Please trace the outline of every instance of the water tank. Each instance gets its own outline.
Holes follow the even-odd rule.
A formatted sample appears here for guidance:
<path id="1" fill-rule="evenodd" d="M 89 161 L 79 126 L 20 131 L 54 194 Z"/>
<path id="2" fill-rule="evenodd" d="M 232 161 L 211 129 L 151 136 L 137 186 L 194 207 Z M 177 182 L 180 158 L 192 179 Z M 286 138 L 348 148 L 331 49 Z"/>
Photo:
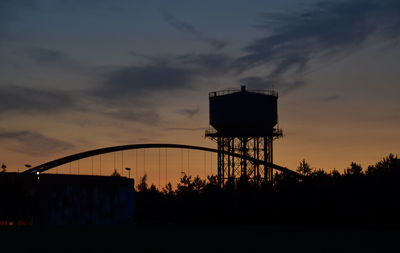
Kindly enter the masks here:
<path id="1" fill-rule="evenodd" d="M 210 114 L 210 125 L 216 130 L 219 135 L 226 136 L 247 136 L 251 137 L 262 136 L 269 136 L 273 131 L 274 126 L 278 123 L 277 114 L 277 93 L 274 91 L 247 91 L 244 85 L 241 90 L 227 90 L 215 92 L 210 92 L 209 96 Z"/>

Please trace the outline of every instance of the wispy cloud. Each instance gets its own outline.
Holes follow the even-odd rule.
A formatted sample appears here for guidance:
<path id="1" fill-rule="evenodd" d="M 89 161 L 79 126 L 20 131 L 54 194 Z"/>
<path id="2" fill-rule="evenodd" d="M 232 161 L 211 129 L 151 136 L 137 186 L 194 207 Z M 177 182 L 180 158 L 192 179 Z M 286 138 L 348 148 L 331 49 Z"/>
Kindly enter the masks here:
<path id="1" fill-rule="evenodd" d="M 111 98 L 116 97 L 120 98 L 137 97 L 135 98 L 145 95 L 150 95 L 149 93 L 169 90 L 170 91 L 186 88 L 190 87 L 193 78 L 191 70 L 165 64 L 161 63 L 156 63 L 143 66 L 129 66 L 110 71 L 111 72 L 105 75 L 104 85 L 94 92 L 96 96 Z"/>
<path id="2" fill-rule="evenodd" d="M 141 123 L 149 125 L 156 125 L 159 123 L 160 119 L 159 114 L 154 110 L 149 109 L 143 110 L 126 109 L 122 108 L 116 108 L 114 109 L 109 109 L 104 111 L 103 114 L 110 117 L 117 119 L 128 121 L 132 121 Z"/>
<path id="3" fill-rule="evenodd" d="M 172 128 L 165 128 L 165 130 L 170 131 L 204 131 L 205 129 L 205 127 L 201 128 L 176 128 L 170 127 Z"/>
<path id="4" fill-rule="evenodd" d="M 203 42 L 207 43 L 214 47 L 216 49 L 221 49 L 227 46 L 228 43 L 225 41 L 210 37 L 205 35 L 194 27 L 194 26 L 181 20 L 180 20 L 165 10 L 160 10 L 161 14 L 165 22 L 166 22 L 175 29 L 188 34 L 192 36 L 196 39 Z"/>
<path id="5" fill-rule="evenodd" d="M 310 61 L 320 57 L 334 59 L 342 55 L 350 54 L 363 47 L 369 41 L 387 41 L 398 39 L 400 34 L 400 2 L 392 0 L 353 0 L 351 1 L 327 1 L 314 4 L 307 10 L 294 13 L 263 13 L 263 21 L 256 26 L 268 34 L 254 41 L 244 48 L 245 55 L 236 60 L 236 67 L 241 72 L 262 66 L 270 68 L 261 81 L 253 79 L 258 85 L 263 82 L 268 84 L 272 81 L 280 83 L 282 79 L 287 80 L 288 76 L 295 79 L 289 82 L 295 83 L 301 81 L 302 76 L 306 73 Z"/>
<path id="6" fill-rule="evenodd" d="M 63 71 L 69 71 L 75 74 L 96 75 L 98 70 L 95 66 L 88 66 L 77 60 L 73 57 L 67 53 L 61 50 L 48 48 L 36 47 L 32 47 L 30 48 L 26 48 L 22 50 L 24 57 L 32 61 L 35 66 L 42 67 L 48 69 L 52 68 L 56 68 Z"/>
<path id="7" fill-rule="evenodd" d="M 245 85 L 251 89 L 257 89 L 261 90 L 268 89 L 278 89 L 280 93 L 280 95 L 285 95 L 296 89 L 300 88 L 306 85 L 306 82 L 300 78 L 293 78 L 289 80 L 282 78 L 267 78 L 256 76 L 250 76 L 252 77 L 248 77 L 242 78 L 238 80 L 240 84 Z"/>
<path id="8" fill-rule="evenodd" d="M 177 111 L 178 113 L 190 118 L 192 118 L 200 112 L 200 109 L 198 105 L 197 107 L 193 108 L 188 108 L 182 109 Z"/>
<path id="9" fill-rule="evenodd" d="M 320 99 L 320 100 L 324 102 L 328 102 L 337 101 L 342 99 L 342 96 L 338 95 L 329 95 L 331 96 L 327 96 Z"/>
<path id="10" fill-rule="evenodd" d="M 0 130 L 0 137 L 1 145 L 10 150 L 20 152 L 34 156 L 37 155 L 49 154 L 58 153 L 75 147 L 70 143 L 53 138 L 42 135 L 42 134 L 30 131 L 12 131 Z"/>
<path id="11" fill-rule="evenodd" d="M 47 67 L 59 66 L 64 67 L 77 67 L 78 64 L 71 58 L 65 53 L 59 50 L 50 49 L 46 48 L 25 48 L 24 51 L 25 55 L 32 60 L 37 64 L 44 65 Z"/>
<path id="12" fill-rule="evenodd" d="M 10 112 L 26 114 L 37 113 L 54 113 L 62 111 L 69 110 L 73 109 L 76 105 L 75 101 L 68 93 L 52 90 L 48 90 L 31 88 L 27 87 L 9 85 L 0 87 L 0 114 Z"/>
<path id="13" fill-rule="evenodd" d="M 94 96 L 105 99 L 140 99 L 144 97 L 149 97 L 160 92 L 171 92 L 179 90 L 188 90 L 193 89 L 195 81 L 199 78 L 204 76 L 209 77 L 231 71 L 232 59 L 224 54 L 184 54 L 182 55 L 173 55 L 154 57 L 146 57 L 149 63 L 142 65 L 137 65 L 118 67 L 104 72 L 102 86 L 96 88 L 92 93 Z"/>
<path id="14" fill-rule="evenodd" d="M 200 74 L 210 76 L 223 73 L 230 72 L 232 69 L 233 59 L 227 55 L 222 53 L 214 54 L 196 54 L 193 53 L 189 54 L 180 55 L 176 56 L 175 60 L 178 64 L 195 69 L 197 74 Z"/>

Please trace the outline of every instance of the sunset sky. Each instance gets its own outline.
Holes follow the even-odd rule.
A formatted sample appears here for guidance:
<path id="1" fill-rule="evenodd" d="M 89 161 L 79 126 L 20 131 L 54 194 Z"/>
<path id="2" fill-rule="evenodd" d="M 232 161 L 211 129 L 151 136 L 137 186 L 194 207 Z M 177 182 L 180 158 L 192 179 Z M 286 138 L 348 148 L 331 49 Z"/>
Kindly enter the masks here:
<path id="1" fill-rule="evenodd" d="M 366 166 L 374 163 L 390 153 L 398 154 L 400 149 L 400 67 L 400 0 L 297 1 L 293 0 L 247 1 L 204 1 L 52 0 L 1 0 L 0 6 L 0 163 L 4 162 L 10 171 L 15 171 L 28 163 L 35 165 L 66 155 L 107 146 L 141 143 L 176 143 L 215 147 L 216 143 L 204 138 L 204 131 L 208 126 L 208 92 L 245 85 L 250 89 L 276 89 L 279 93 L 279 127 L 284 131 L 284 138 L 275 141 L 274 163 L 294 169 L 303 157 L 315 168 L 343 170 L 354 161 Z"/>

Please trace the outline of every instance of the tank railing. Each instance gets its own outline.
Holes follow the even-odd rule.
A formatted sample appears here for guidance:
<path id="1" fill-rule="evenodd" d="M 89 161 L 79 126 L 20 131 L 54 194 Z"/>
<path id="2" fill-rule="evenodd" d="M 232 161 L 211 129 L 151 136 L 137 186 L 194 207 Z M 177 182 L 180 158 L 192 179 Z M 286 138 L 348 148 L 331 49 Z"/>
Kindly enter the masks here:
<path id="1" fill-rule="evenodd" d="M 283 133 L 281 127 L 280 129 L 278 125 L 276 128 L 273 128 L 273 133 L 275 138 L 279 138 L 283 136 Z"/>
<path id="2" fill-rule="evenodd" d="M 241 90 L 233 89 L 226 89 L 228 90 L 224 90 L 209 92 L 209 96 L 210 98 L 218 96 L 226 95 L 235 93 L 239 92 L 243 92 Z M 245 92 L 255 93 L 260 94 L 267 95 L 278 96 L 278 92 L 274 90 L 246 90 Z"/>
<path id="3" fill-rule="evenodd" d="M 217 130 L 210 126 L 209 128 L 205 130 L 205 136 L 213 135 L 217 133 Z"/>
<path id="4" fill-rule="evenodd" d="M 273 136 L 275 138 L 279 138 L 283 136 L 283 134 L 282 129 L 278 126 L 273 128 L 272 127 L 272 132 L 269 134 L 273 134 L 270 136 Z M 218 134 L 218 131 L 214 128 L 211 126 L 205 130 L 205 136 L 214 136 Z M 267 135 L 265 136 L 269 136 L 271 135 Z"/>

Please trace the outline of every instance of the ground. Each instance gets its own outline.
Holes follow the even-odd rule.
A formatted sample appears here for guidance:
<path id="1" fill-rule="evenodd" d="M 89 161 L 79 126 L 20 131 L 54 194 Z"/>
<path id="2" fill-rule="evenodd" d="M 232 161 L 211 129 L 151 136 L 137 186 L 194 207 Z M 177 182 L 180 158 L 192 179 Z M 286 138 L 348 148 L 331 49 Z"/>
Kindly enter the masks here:
<path id="1" fill-rule="evenodd" d="M 6 227 L 0 228 L 1 243 L 3 247 L 11 247 L 10 252 L 100 252 L 246 252 L 392 252 L 399 246 L 396 242 L 400 235 L 400 229 L 369 228 L 317 227 L 265 226 L 243 225 L 214 225 L 194 224 L 190 225 L 160 224 L 143 224 L 131 226 L 100 226 L 26 227 L 22 228 L 12 227 Z"/>

